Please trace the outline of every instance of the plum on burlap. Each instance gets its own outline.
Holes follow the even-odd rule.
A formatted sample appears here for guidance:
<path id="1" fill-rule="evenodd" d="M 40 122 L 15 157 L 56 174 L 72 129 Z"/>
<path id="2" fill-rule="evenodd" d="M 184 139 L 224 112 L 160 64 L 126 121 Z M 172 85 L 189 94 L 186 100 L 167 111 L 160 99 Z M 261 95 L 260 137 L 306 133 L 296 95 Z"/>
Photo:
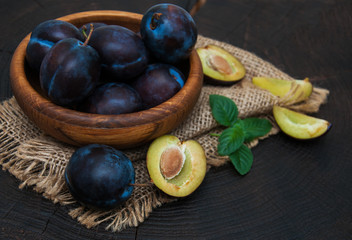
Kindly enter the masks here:
<path id="1" fill-rule="evenodd" d="M 21 181 L 20 188 L 30 186 L 45 197 L 56 203 L 64 204 L 70 207 L 70 215 L 88 228 L 104 223 L 107 229 L 113 231 L 120 231 L 129 226 L 137 226 L 147 218 L 154 208 L 178 199 L 166 195 L 153 186 L 145 187 L 136 187 L 130 199 L 117 209 L 106 211 L 100 211 L 88 209 L 77 203 L 71 196 L 66 187 L 63 175 L 67 163 L 75 147 L 59 142 L 41 131 L 28 119 L 17 104 L 16 99 L 13 97 L 0 104 L 0 163 L 4 170 L 8 171 Z M 314 87 L 311 97 L 306 101 L 297 103 L 278 98 L 266 91 L 257 88 L 250 82 L 253 76 L 264 76 L 292 80 L 294 79 L 271 64 L 249 52 L 226 43 L 201 36 L 198 36 L 197 47 L 214 44 L 226 49 L 241 61 L 246 69 L 246 76 L 241 82 L 230 87 L 221 87 L 204 84 L 197 104 L 187 119 L 176 129 L 171 133 L 183 140 L 194 139 L 200 142 L 206 152 L 208 167 L 220 166 L 228 161 L 227 157 L 220 157 L 217 153 L 217 137 L 210 136 L 209 132 L 219 132 L 223 129 L 213 119 L 208 101 L 209 94 L 221 94 L 234 100 L 238 107 L 240 118 L 249 117 L 265 117 L 272 121 L 273 127 L 271 131 L 265 138 L 279 131 L 272 117 L 272 107 L 276 104 L 289 107 L 295 110 L 308 113 L 317 112 L 321 104 L 326 102 L 329 90 Z M 148 144 L 140 147 L 124 151 L 132 160 L 136 170 L 136 183 L 144 183 L 149 181 L 145 160 Z M 259 143 L 257 139 L 247 145 L 252 147 Z"/>

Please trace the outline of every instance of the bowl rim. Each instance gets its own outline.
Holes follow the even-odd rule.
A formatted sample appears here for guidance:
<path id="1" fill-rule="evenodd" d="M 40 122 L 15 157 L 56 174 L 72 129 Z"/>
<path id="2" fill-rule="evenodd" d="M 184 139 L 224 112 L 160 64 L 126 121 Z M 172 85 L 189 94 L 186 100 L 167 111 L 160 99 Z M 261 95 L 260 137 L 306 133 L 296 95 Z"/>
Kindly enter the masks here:
<path id="1" fill-rule="evenodd" d="M 31 32 L 20 42 L 13 55 L 10 67 L 10 74 L 11 86 L 16 99 L 22 101 L 26 101 L 26 105 L 32 104 L 32 108 L 37 114 L 45 116 L 58 122 L 64 123 L 68 122 L 72 125 L 93 129 L 122 128 L 138 126 L 150 124 L 150 122 L 161 122 L 164 118 L 168 118 L 173 114 L 179 114 L 177 110 L 183 106 L 189 97 L 187 97 L 190 93 L 187 89 L 201 88 L 203 80 L 203 74 L 201 66 L 199 68 L 200 60 L 194 48 L 189 59 L 189 74 L 183 88 L 171 98 L 157 106 L 149 109 L 126 114 L 114 115 L 109 115 L 85 113 L 70 109 L 57 105 L 48 100 L 35 90 L 30 83 L 27 78 L 25 70 L 25 55 L 26 47 L 29 41 Z M 133 22 L 140 22 L 143 16 L 142 14 L 113 10 L 99 10 L 95 11 L 88 11 L 75 13 L 58 18 L 57 19 L 70 22 L 77 26 L 87 23 L 99 18 L 110 17 L 119 18 Z"/>

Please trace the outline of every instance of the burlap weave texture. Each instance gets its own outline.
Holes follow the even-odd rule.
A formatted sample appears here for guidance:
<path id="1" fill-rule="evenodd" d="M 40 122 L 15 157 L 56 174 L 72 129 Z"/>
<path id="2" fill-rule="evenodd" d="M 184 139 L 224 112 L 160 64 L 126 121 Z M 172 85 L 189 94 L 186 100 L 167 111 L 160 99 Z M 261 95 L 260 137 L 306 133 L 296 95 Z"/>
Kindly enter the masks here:
<path id="1" fill-rule="evenodd" d="M 104 223 L 107 229 L 114 231 L 119 231 L 129 226 L 137 226 L 146 219 L 153 209 L 166 203 L 177 199 L 161 193 L 156 187 L 136 187 L 130 199 L 120 208 L 109 211 L 90 210 L 78 204 L 72 197 L 66 187 L 63 176 L 66 165 L 75 147 L 57 141 L 44 133 L 33 124 L 25 115 L 17 104 L 16 99 L 12 98 L 1 103 L 0 108 L 0 163 L 3 168 L 21 180 L 20 188 L 30 186 L 45 197 L 56 203 L 70 205 L 70 215 L 88 228 Z M 251 78 L 255 76 L 265 76 L 292 80 L 292 78 L 269 63 L 261 59 L 253 54 L 229 44 L 201 36 L 198 37 L 197 47 L 213 44 L 223 47 L 239 59 L 246 68 L 246 76 L 241 82 L 230 87 L 218 87 L 204 84 L 200 97 L 194 109 L 188 118 L 176 129 L 171 133 L 183 140 L 194 139 L 200 142 L 206 152 L 208 166 L 218 166 L 227 162 L 228 158 L 218 156 L 216 152 L 217 138 L 210 136 L 208 132 L 218 132 L 222 130 L 212 117 L 208 100 L 209 94 L 219 94 L 229 97 L 234 100 L 238 107 L 240 118 L 254 116 L 271 118 L 272 107 L 276 104 L 287 106 L 303 112 L 317 112 L 319 108 L 327 99 L 328 91 L 320 88 L 314 88 L 312 96 L 305 102 L 298 104 L 294 104 L 275 97 L 268 92 L 254 87 L 251 83 Z M 131 149 L 124 151 L 131 159 L 135 168 L 137 183 L 144 183 L 149 181 L 145 163 L 145 157 L 148 145 L 144 145 L 135 149 Z M 275 125 L 269 135 L 277 133 L 279 129 Z M 251 147 L 257 144 L 259 140 L 255 140 L 248 145 Z"/>

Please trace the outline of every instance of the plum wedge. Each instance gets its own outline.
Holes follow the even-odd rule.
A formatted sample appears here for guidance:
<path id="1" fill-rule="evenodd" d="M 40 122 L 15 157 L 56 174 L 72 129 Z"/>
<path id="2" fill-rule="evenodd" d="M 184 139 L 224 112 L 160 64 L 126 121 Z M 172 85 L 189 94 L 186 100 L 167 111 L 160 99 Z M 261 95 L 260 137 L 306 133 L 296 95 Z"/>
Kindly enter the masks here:
<path id="1" fill-rule="evenodd" d="M 288 135 L 294 138 L 299 139 L 311 139 L 316 138 L 321 136 L 325 133 L 331 128 L 332 124 L 324 119 L 316 118 L 308 115 L 293 111 L 283 107 L 275 106 L 273 108 L 273 114 L 276 121 L 281 130 Z"/>
<path id="2" fill-rule="evenodd" d="M 253 77 L 252 80 L 253 84 L 272 93 L 272 94 L 281 98 L 288 98 L 287 100 L 294 102 L 299 102 L 308 99 L 312 93 L 313 87 L 308 78 L 303 79 L 305 80 L 293 80 L 291 81 L 282 79 L 263 77 Z"/>

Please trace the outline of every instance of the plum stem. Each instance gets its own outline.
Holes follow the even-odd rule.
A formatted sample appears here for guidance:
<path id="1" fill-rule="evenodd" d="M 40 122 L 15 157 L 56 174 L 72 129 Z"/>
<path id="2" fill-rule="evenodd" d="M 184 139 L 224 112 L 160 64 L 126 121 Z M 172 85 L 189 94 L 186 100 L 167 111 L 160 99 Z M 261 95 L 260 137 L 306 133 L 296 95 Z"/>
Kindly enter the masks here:
<path id="1" fill-rule="evenodd" d="M 84 25 L 82 28 L 82 32 L 85 38 L 87 39 L 87 33 L 86 35 L 87 27 Z"/>
<path id="2" fill-rule="evenodd" d="M 160 18 L 162 14 L 163 13 L 154 13 L 152 16 L 151 22 L 150 25 L 151 30 L 157 29 L 156 28 L 158 25 L 158 21 Z"/>
<path id="3" fill-rule="evenodd" d="M 190 14 L 193 18 L 194 16 L 199 10 L 206 2 L 206 0 L 197 0 L 195 4 L 193 6 L 189 13 L 190 13 Z"/>
<path id="4" fill-rule="evenodd" d="M 90 24 L 90 29 L 89 34 L 86 39 L 83 45 L 83 46 L 87 46 L 90 39 L 93 31 L 94 29 L 94 28 L 93 24 Z"/>

